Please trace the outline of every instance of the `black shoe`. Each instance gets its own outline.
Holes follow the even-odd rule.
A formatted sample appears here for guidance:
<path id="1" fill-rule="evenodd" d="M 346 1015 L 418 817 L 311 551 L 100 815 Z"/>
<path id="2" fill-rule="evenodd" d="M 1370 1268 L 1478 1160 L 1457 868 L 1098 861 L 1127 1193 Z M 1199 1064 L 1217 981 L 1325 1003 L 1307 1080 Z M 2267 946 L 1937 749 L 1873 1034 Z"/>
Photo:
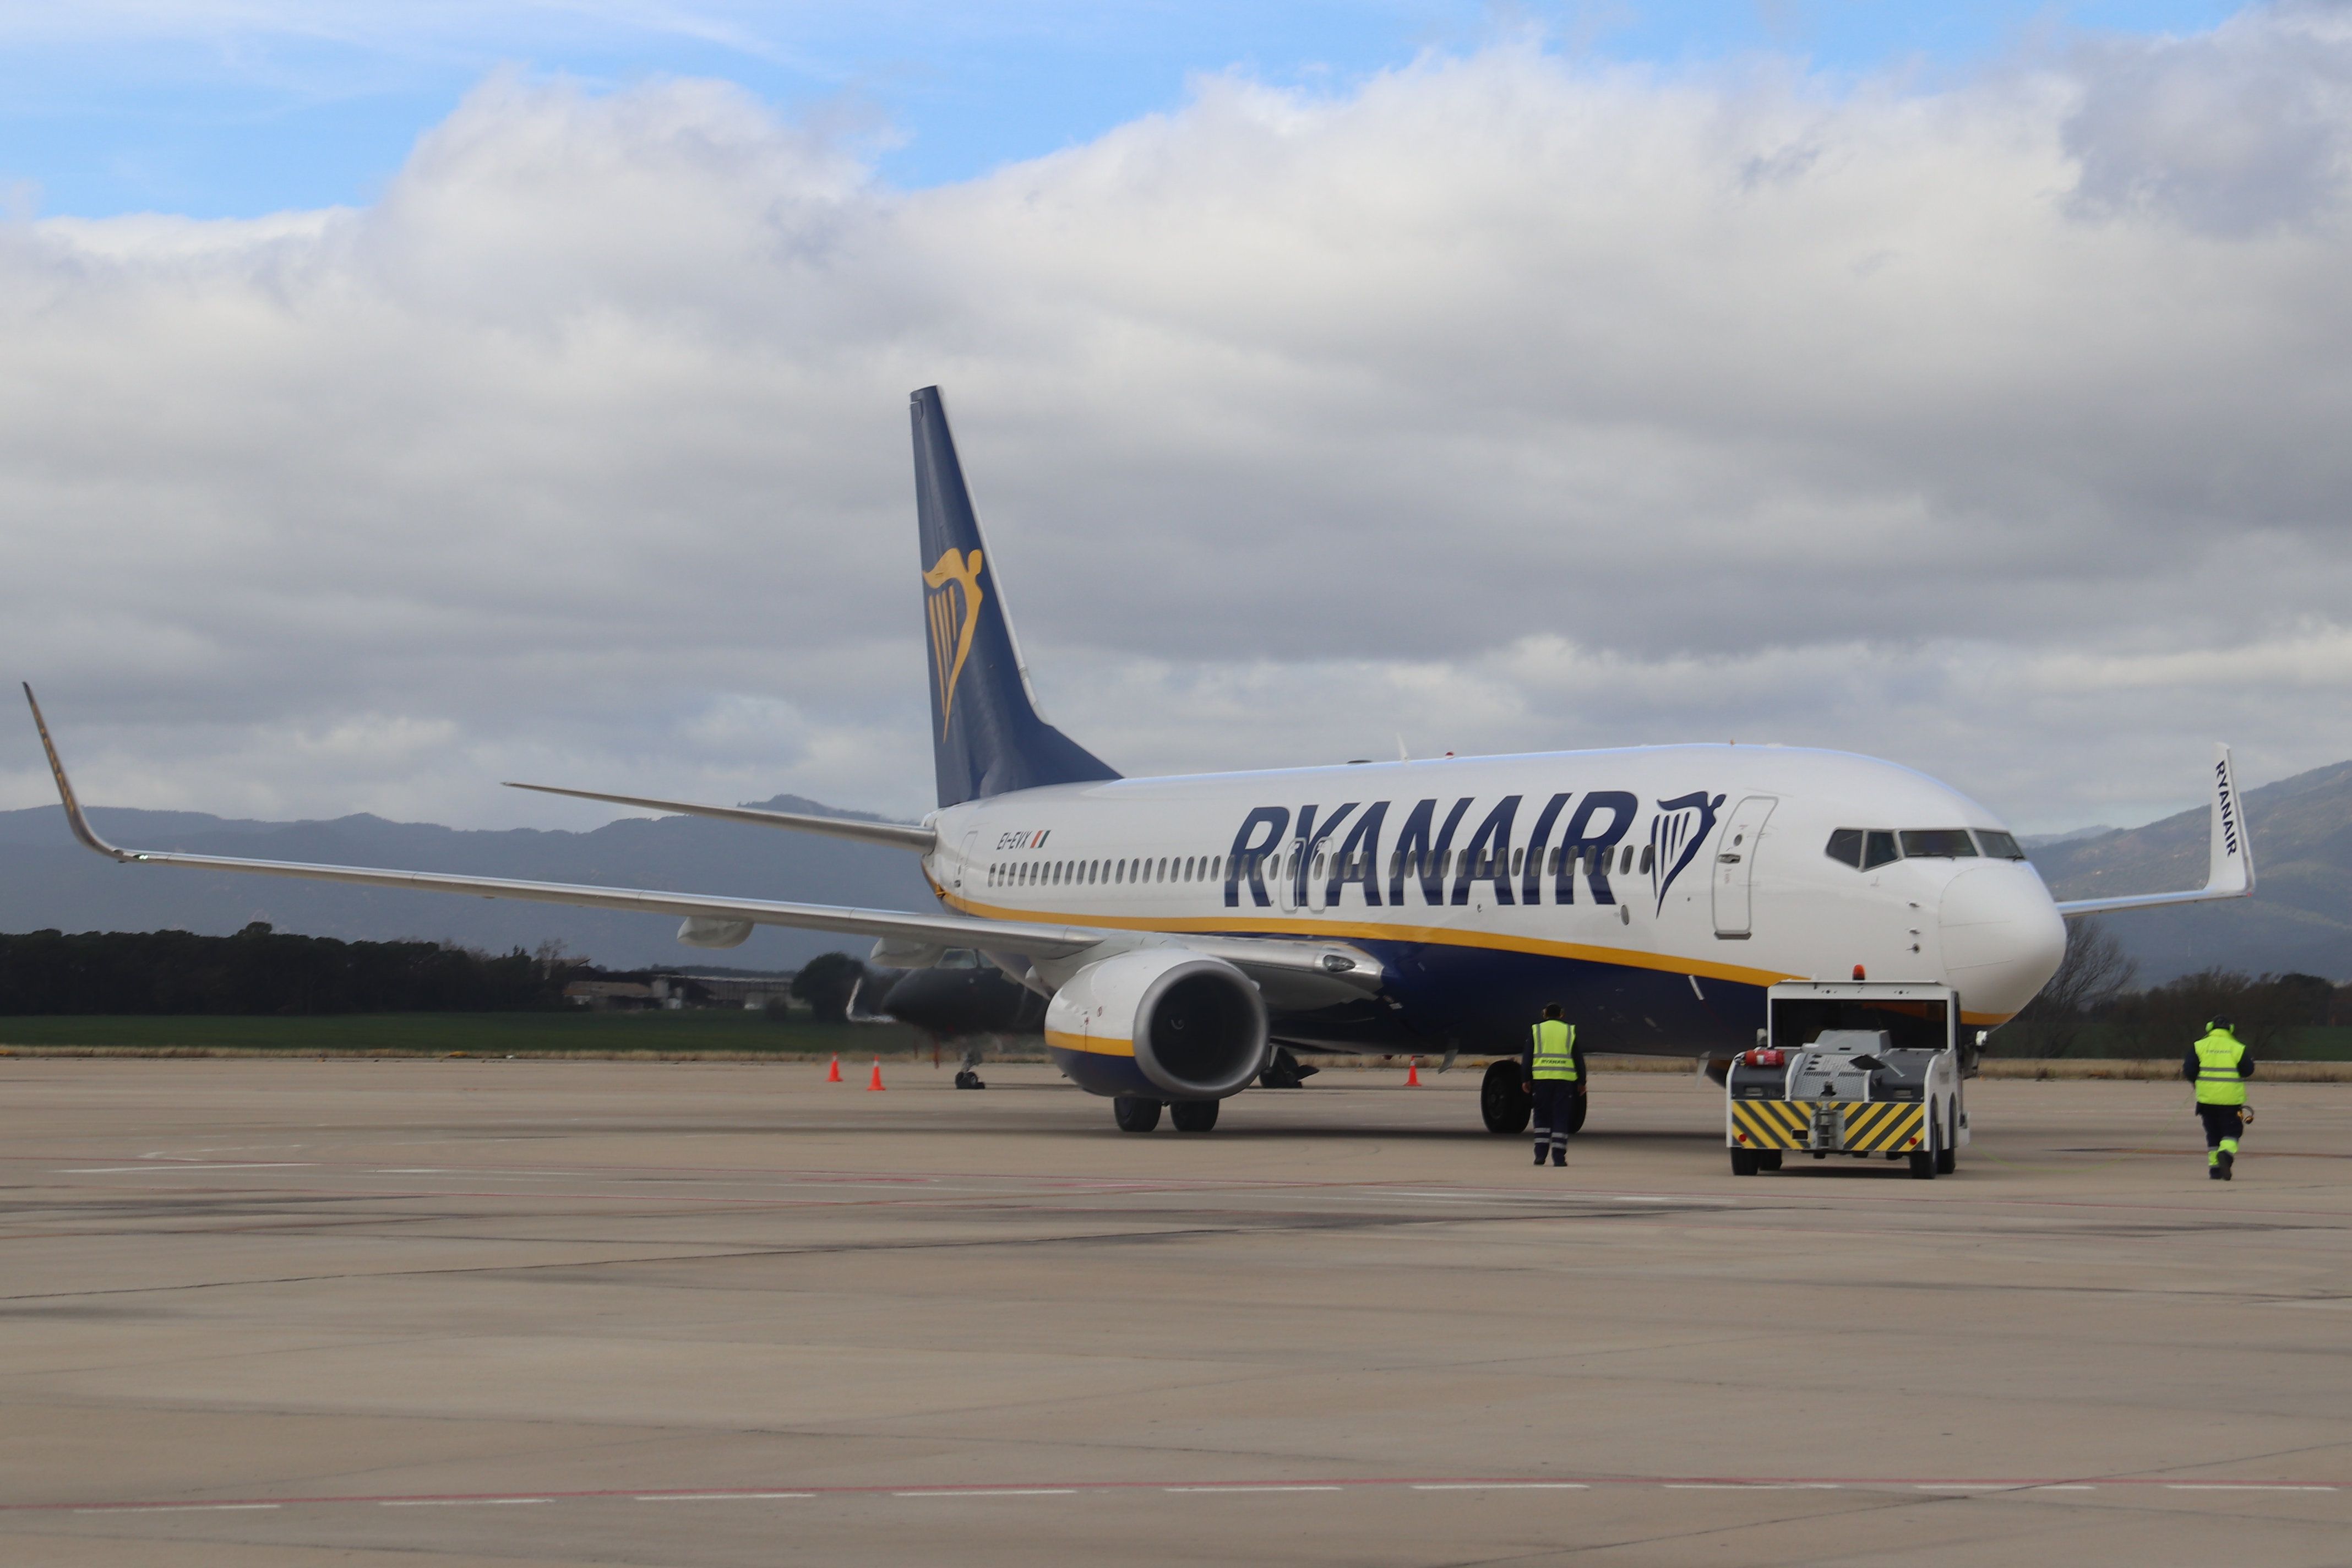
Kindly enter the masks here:
<path id="1" fill-rule="evenodd" d="M 2217 1173 L 2221 1180 L 2227 1182 L 2233 1180 L 2231 1163 L 2225 1157 L 2223 1163 L 2217 1167 Z"/>
<path id="2" fill-rule="evenodd" d="M 1539 1151 L 1535 1153 L 1533 1163 L 1538 1168 L 1543 1167 L 1546 1162 L 1546 1157 L 1543 1152 Z"/>
<path id="3" fill-rule="evenodd" d="M 2209 1180 L 2224 1180 L 2229 1179 L 2221 1166 L 2218 1163 L 2209 1164 Z"/>
<path id="4" fill-rule="evenodd" d="M 2234 1152 L 2225 1150 L 2220 1152 L 2218 1163 L 2225 1180 L 2231 1179 L 2230 1175 L 2234 1164 Z"/>
<path id="5" fill-rule="evenodd" d="M 1553 1166 L 1559 1168 L 1565 1168 L 1566 1163 L 1564 1152 L 1554 1152 L 1551 1163 Z"/>

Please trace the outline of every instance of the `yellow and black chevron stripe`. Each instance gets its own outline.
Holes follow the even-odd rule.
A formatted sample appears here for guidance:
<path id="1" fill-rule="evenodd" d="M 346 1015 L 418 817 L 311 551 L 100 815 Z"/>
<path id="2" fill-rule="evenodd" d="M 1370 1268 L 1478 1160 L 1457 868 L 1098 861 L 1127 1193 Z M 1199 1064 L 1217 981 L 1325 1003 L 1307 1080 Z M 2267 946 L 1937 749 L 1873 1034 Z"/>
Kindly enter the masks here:
<path id="1" fill-rule="evenodd" d="M 1900 1153 L 1924 1146 L 1925 1108 L 1920 1102 L 1773 1100 L 1733 1100 L 1732 1116 L 1736 1142 L 1746 1147 L 1770 1150 L 1805 1150 L 1811 1148 L 1811 1133 L 1816 1108 L 1828 1107 L 1843 1111 L 1843 1142 L 1835 1146 L 1840 1152 Z"/>

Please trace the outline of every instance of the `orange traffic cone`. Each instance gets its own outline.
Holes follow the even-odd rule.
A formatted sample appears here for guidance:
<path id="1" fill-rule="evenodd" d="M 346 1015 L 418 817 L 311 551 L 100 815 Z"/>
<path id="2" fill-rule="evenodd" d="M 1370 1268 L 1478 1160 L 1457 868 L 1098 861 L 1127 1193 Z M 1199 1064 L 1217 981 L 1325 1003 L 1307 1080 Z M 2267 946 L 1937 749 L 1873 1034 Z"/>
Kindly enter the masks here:
<path id="1" fill-rule="evenodd" d="M 878 1056 L 874 1061 L 871 1078 L 866 1089 L 870 1091 L 879 1091 L 885 1089 Z"/>
<path id="2" fill-rule="evenodd" d="M 1409 1058 L 1409 1068 L 1405 1087 L 1422 1087 L 1418 1075 L 1417 1065 L 1417 1056 Z"/>
<path id="3" fill-rule="evenodd" d="M 844 1081 L 841 1071 L 839 1060 L 837 1054 L 833 1057 L 826 1079 L 827 1083 L 840 1083 Z"/>

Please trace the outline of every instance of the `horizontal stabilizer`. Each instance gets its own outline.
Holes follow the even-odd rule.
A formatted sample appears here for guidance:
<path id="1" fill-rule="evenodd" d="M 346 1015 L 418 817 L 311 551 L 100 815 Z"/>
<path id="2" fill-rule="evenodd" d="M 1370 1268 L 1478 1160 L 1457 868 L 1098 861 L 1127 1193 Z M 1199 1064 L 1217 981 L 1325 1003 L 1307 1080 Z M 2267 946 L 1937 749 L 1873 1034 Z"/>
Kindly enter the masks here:
<path id="1" fill-rule="evenodd" d="M 2056 907 L 2063 916 L 2071 917 L 2250 896 L 2255 890 L 2255 875 L 2250 838 L 2241 799 L 2235 784 L 2232 757 L 2228 745 L 2217 743 L 2210 784 L 2208 883 L 2202 889 L 2172 893 L 2123 896 L 2059 902 Z"/>

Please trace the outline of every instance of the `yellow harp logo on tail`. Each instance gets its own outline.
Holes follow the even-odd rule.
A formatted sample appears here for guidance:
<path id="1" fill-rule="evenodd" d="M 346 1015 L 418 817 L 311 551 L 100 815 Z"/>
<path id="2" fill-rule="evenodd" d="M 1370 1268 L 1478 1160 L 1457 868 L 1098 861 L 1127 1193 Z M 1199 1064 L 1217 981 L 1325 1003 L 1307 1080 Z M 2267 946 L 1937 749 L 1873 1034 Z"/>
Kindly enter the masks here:
<path id="1" fill-rule="evenodd" d="M 977 548 L 964 554 L 950 547 L 924 575 L 927 615 L 940 702 L 942 739 L 947 731 L 957 685 L 971 648 L 983 596 L 978 582 L 983 561 L 982 552 Z"/>

